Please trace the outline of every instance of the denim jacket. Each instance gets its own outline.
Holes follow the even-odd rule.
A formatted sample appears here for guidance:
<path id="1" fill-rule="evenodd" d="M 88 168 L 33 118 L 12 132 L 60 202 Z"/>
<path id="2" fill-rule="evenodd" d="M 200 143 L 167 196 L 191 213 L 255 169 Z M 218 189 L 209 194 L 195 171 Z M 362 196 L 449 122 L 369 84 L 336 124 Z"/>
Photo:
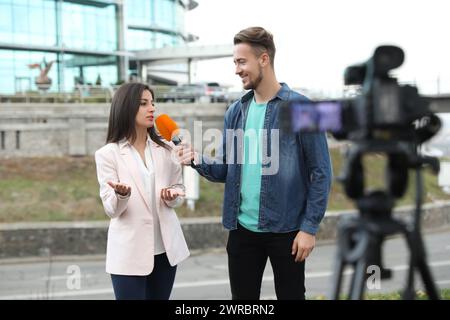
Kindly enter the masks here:
<path id="1" fill-rule="evenodd" d="M 331 186 L 332 172 L 326 137 L 325 133 L 294 133 L 271 129 L 280 129 L 279 113 L 280 103 L 294 99 L 307 101 L 307 98 L 291 90 L 286 84 L 282 83 L 282 87 L 274 98 L 268 102 L 264 122 L 264 127 L 267 131 L 267 146 L 262 153 L 268 155 L 263 161 L 262 170 L 268 170 L 262 174 L 260 194 L 259 229 L 268 232 L 282 233 L 299 230 L 315 235 L 318 230 L 319 225 L 325 213 Z M 224 182 L 225 186 L 222 221 L 226 229 L 233 230 L 237 228 L 237 216 L 239 211 L 242 162 L 242 140 L 236 132 L 244 130 L 249 106 L 255 92 L 250 91 L 230 106 L 225 114 L 222 146 L 217 150 L 214 159 L 202 155 L 201 162 L 194 167 L 202 176 L 213 182 Z M 271 149 L 278 144 L 278 149 Z"/>

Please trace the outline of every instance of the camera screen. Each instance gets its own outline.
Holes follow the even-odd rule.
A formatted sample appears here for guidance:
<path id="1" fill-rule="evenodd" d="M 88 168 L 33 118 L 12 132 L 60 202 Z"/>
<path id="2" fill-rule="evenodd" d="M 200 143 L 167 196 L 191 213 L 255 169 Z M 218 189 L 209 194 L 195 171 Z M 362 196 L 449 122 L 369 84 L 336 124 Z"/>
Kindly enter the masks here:
<path id="1" fill-rule="evenodd" d="M 340 102 L 332 101 L 311 102 L 299 101 L 290 103 L 291 118 L 292 130 L 295 132 L 309 132 L 326 131 L 337 132 L 342 129 L 342 105 Z"/>

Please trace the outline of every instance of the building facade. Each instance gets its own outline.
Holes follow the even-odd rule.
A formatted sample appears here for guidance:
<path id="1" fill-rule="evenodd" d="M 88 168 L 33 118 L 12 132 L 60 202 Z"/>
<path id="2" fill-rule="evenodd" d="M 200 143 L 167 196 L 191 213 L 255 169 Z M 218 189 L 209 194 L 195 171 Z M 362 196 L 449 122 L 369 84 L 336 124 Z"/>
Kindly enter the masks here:
<path id="1" fill-rule="evenodd" d="M 136 71 L 138 63 L 130 58 L 136 50 L 156 49 L 181 45 L 193 37 L 185 33 L 184 18 L 186 11 L 196 7 L 197 3 L 191 0 L 74 0 L 0 0 L 0 94 L 12 94 L 33 91 L 65 92 L 73 90 L 76 84 L 87 84 L 107 86 L 128 80 Z"/>

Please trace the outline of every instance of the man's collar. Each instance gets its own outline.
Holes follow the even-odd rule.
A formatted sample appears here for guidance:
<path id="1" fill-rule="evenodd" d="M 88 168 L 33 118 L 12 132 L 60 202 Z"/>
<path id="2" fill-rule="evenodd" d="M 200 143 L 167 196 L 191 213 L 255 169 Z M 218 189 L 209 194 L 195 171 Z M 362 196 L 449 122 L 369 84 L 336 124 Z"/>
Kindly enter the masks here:
<path id="1" fill-rule="evenodd" d="M 290 93 L 290 89 L 288 85 L 285 83 L 280 83 L 281 87 L 279 91 L 277 92 L 276 97 L 277 97 L 282 100 L 287 101 L 289 98 Z"/>
<path id="2" fill-rule="evenodd" d="M 288 85 L 285 83 L 280 83 L 281 87 L 275 96 L 276 97 L 282 100 L 287 101 L 289 98 L 289 93 L 290 89 Z M 241 99 L 241 103 L 245 103 L 254 97 L 254 90 L 251 90 L 245 94 Z"/>

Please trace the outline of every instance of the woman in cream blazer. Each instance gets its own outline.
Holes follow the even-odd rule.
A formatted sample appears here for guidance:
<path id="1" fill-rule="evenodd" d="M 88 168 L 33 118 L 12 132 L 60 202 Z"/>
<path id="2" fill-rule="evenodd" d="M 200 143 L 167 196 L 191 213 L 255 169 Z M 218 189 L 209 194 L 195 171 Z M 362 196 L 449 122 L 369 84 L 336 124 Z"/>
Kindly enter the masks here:
<path id="1" fill-rule="evenodd" d="M 106 214 L 111 218 L 108 233 L 106 261 L 106 272 L 111 274 L 116 299 L 169 299 L 176 273 L 176 265 L 189 256 L 189 251 L 179 221 L 173 208 L 181 204 L 183 200 L 184 192 L 181 167 L 171 155 L 173 144 L 163 142 L 156 132 L 154 126 L 154 93 L 148 86 L 138 83 L 128 83 L 121 86 L 114 95 L 111 107 L 108 130 L 107 144 L 95 152 L 95 158 L 101 198 Z"/>

